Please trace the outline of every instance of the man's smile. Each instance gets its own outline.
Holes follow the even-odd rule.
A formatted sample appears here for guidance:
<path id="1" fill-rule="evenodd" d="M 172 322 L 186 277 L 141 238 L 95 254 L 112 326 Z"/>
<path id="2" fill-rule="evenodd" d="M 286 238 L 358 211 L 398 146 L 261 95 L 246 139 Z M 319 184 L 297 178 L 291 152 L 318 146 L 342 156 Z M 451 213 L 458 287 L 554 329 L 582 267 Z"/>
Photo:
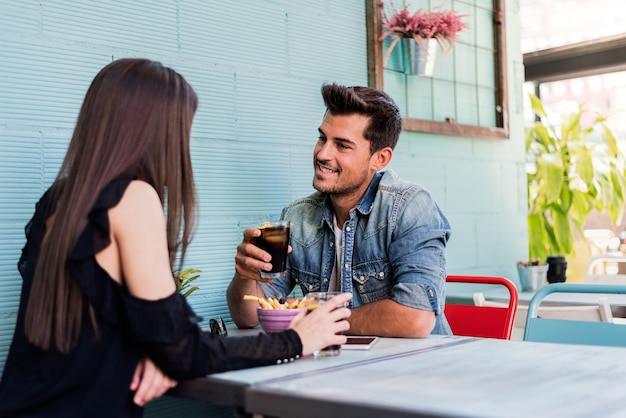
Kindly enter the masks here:
<path id="1" fill-rule="evenodd" d="M 332 174 L 339 173 L 339 170 L 326 166 L 323 165 L 318 162 L 316 165 L 317 166 L 317 170 L 319 173 L 326 174 Z"/>

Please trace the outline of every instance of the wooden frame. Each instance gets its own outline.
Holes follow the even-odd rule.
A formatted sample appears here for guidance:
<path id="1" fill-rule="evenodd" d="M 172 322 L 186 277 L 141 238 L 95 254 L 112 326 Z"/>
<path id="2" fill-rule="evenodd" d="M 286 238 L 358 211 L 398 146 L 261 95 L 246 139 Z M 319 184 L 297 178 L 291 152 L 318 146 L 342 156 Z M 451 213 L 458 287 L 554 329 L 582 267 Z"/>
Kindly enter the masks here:
<path id="1" fill-rule="evenodd" d="M 575 78 L 620 71 L 626 71 L 626 34 L 621 34 L 542 50 L 525 53 L 523 59 L 525 74 L 525 81 L 532 81 L 537 84 Z"/>
<path id="2" fill-rule="evenodd" d="M 494 20 L 495 75 L 496 115 L 496 127 L 485 127 L 455 123 L 453 120 L 440 121 L 411 118 L 407 117 L 403 118 L 404 129 L 408 131 L 416 131 L 458 136 L 494 139 L 509 139 L 507 76 L 506 37 L 504 0 L 493 0 Z M 380 0 L 366 0 L 367 42 L 368 70 L 368 85 L 384 90 L 383 43 L 380 39 L 382 32 L 382 13 Z"/>

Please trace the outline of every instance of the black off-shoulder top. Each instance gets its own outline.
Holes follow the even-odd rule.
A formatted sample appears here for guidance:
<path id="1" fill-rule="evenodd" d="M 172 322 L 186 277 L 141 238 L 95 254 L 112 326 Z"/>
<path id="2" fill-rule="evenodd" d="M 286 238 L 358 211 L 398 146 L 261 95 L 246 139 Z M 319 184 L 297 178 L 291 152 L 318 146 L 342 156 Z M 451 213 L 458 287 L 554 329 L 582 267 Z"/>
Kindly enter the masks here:
<path id="1" fill-rule="evenodd" d="M 52 350 L 43 351 L 29 344 L 24 333 L 24 318 L 40 244 L 45 232 L 45 222 L 54 207 L 49 189 L 36 205 L 35 214 L 26 227 L 26 242 L 17 266 L 23 279 L 23 285 L 16 327 L 0 384 L 0 416 L 125 417 L 141 417 L 143 410 L 132 403 L 133 394 L 129 388 L 136 365 L 142 356 L 148 356 L 168 375 L 178 380 L 202 376 L 211 373 L 267 365 L 301 356 L 302 344 L 296 332 L 291 330 L 269 335 L 264 334 L 242 337 L 220 337 L 200 329 L 198 325 L 199 319 L 179 291 L 159 301 L 143 300 L 135 297 L 110 277 L 96 262 L 95 255 L 110 244 L 108 210 L 119 203 L 133 177 L 120 177 L 108 184 L 101 192 L 89 216 L 87 225 L 68 259 L 70 274 L 77 282 L 96 313 L 100 337 L 96 338 L 86 310 L 83 316 L 80 338 L 76 347 L 68 355 Z"/>

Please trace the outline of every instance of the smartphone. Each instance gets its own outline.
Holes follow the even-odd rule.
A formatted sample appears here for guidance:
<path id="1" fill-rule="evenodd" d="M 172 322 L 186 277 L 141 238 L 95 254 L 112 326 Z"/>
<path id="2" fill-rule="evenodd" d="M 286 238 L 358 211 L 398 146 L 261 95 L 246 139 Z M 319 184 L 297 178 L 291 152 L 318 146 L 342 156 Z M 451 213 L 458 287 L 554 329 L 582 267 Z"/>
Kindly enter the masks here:
<path id="1" fill-rule="evenodd" d="M 348 336 L 346 344 L 342 344 L 342 349 L 347 350 L 368 350 L 372 348 L 378 341 L 380 337 L 370 336 Z"/>

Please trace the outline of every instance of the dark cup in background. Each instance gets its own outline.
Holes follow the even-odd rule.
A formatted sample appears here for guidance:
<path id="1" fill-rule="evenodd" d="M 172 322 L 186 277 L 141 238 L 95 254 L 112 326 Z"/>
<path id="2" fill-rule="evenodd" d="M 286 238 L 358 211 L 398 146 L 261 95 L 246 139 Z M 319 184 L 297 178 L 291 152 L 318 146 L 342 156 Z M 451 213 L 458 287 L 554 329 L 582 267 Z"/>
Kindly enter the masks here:
<path id="1" fill-rule="evenodd" d="M 566 261 L 565 257 L 559 256 L 549 256 L 547 259 L 548 268 L 547 275 L 547 279 L 548 283 L 556 283 L 565 282 L 566 280 L 567 261 Z"/>

